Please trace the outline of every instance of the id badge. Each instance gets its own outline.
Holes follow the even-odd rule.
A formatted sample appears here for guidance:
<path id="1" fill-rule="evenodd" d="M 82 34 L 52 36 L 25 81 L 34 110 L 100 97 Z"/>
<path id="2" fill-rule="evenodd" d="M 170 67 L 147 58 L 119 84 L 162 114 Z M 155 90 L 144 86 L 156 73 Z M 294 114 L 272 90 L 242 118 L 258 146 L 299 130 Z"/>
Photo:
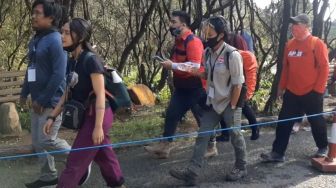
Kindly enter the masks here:
<path id="1" fill-rule="evenodd" d="M 208 96 L 213 99 L 214 97 L 215 91 L 213 87 L 211 86 L 210 85 L 209 90 Z"/>
<path id="2" fill-rule="evenodd" d="M 28 82 L 35 82 L 36 80 L 36 69 L 34 68 L 28 68 Z"/>

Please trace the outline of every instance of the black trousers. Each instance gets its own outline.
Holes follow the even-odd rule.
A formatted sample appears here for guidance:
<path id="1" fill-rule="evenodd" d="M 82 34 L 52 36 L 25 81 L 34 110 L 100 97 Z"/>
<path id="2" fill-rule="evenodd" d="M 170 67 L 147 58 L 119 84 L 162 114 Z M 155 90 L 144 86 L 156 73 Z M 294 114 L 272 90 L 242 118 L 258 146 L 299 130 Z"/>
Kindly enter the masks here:
<path id="1" fill-rule="evenodd" d="M 323 94 L 312 91 L 305 95 L 301 96 L 296 95 L 291 92 L 287 90 L 284 95 L 282 107 L 279 115 L 278 120 L 288 119 L 303 116 L 305 112 L 305 114 L 310 115 L 319 114 L 323 112 Z M 286 150 L 294 123 L 298 120 L 292 120 L 290 121 L 285 121 L 277 123 L 276 132 L 276 137 L 273 143 L 273 147 L 272 151 L 284 156 Z M 325 120 L 322 114 L 318 116 L 308 117 L 308 121 L 310 122 L 313 137 L 318 148 L 324 148 L 328 146 L 327 133 L 327 129 Z"/>
<path id="2" fill-rule="evenodd" d="M 197 106 L 202 96 L 206 95 L 204 89 L 202 88 L 176 88 L 172 96 L 168 107 L 166 113 L 164 128 L 163 137 L 171 137 L 171 136 L 175 135 L 176 130 L 178 122 L 185 115 L 187 111 L 192 109 L 193 114 L 195 117 L 197 121 L 198 124 L 199 122 L 199 116 L 198 118 L 199 112 L 197 112 L 197 108 L 194 106 Z M 173 140 L 172 138 L 168 138 L 168 142 Z"/>
<path id="3" fill-rule="evenodd" d="M 244 106 L 242 108 L 242 113 L 247 119 L 250 125 L 256 124 L 257 123 L 256 116 L 254 112 L 250 106 L 248 101 L 247 100 L 244 104 Z M 222 129 L 228 128 L 227 127 L 227 126 L 224 121 L 225 120 L 221 120 L 220 123 Z M 229 136 L 229 131 L 227 130 L 221 131 L 222 135 Z M 252 131 L 256 132 L 258 128 L 257 126 L 252 126 L 251 129 Z"/>

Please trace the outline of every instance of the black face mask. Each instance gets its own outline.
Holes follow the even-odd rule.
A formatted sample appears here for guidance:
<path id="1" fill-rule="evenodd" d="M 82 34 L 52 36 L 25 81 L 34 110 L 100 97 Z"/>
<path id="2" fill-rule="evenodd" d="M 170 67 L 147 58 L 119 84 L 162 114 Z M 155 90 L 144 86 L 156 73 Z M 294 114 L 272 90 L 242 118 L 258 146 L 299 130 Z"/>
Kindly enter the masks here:
<path id="1" fill-rule="evenodd" d="M 64 50 L 68 52 L 73 52 L 79 45 L 79 43 L 73 43 L 73 44 L 67 47 L 63 47 Z"/>
<path id="2" fill-rule="evenodd" d="M 212 38 L 208 38 L 208 40 L 203 43 L 205 47 L 213 48 L 219 43 L 218 38 L 218 36 Z"/>
<path id="3" fill-rule="evenodd" d="M 181 34 L 181 29 L 172 27 L 170 27 L 169 30 L 172 36 L 177 37 Z"/>

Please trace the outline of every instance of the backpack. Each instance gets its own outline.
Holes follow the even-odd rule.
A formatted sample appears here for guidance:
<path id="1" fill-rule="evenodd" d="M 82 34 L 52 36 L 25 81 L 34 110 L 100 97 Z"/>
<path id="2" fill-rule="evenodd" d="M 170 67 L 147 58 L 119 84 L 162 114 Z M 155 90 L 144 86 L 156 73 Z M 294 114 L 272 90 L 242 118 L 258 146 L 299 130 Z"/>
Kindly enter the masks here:
<path id="1" fill-rule="evenodd" d="M 108 101 L 114 113 L 121 110 L 124 109 L 130 109 L 132 103 L 126 86 L 119 75 L 115 69 L 111 68 L 104 67 L 104 71 L 103 75 L 104 77 L 105 89 L 106 98 Z M 84 65 L 87 62 L 88 58 L 94 55 L 96 55 L 95 54 L 91 52 L 87 52 L 83 60 Z M 94 94 L 93 90 L 89 95 L 90 99 Z"/>
<path id="2" fill-rule="evenodd" d="M 241 93 L 238 102 L 237 106 L 242 107 L 243 104 L 245 100 L 247 100 L 251 99 L 254 93 L 256 85 L 257 77 L 258 64 L 255 55 L 251 52 L 242 50 L 238 50 L 236 49 L 234 50 L 225 54 L 225 55 L 227 66 L 225 66 L 229 69 L 230 68 L 229 63 L 229 57 L 233 51 L 238 51 L 242 57 L 244 74 L 245 82 L 243 83 Z M 229 85 L 231 81 L 231 76 L 228 81 L 227 85 Z M 206 56 L 208 56 L 208 52 L 206 52 Z"/>
<path id="3" fill-rule="evenodd" d="M 247 88 L 246 99 L 251 99 L 254 93 L 256 85 L 257 79 L 258 64 L 255 56 L 252 52 L 248 51 L 238 50 L 238 51 L 242 57 L 243 61 L 243 67 L 245 80 L 245 84 Z"/>
<path id="4" fill-rule="evenodd" d="M 256 85 L 257 77 L 257 72 L 258 66 L 256 58 L 254 54 L 249 51 L 239 50 L 234 50 L 226 53 L 226 56 L 227 68 L 230 69 L 229 62 L 229 57 L 232 52 L 237 51 L 239 52 L 242 58 L 243 64 L 243 69 L 245 81 L 242 86 L 242 88 L 238 102 L 238 106 L 243 105 L 243 103 L 247 100 L 251 99 L 254 93 Z M 229 85 L 230 83 L 230 77 L 229 80 L 227 84 Z"/>
<path id="5" fill-rule="evenodd" d="M 244 40 L 246 42 L 248 50 L 247 48 L 247 50 L 253 53 L 254 52 L 253 41 L 252 36 L 250 34 L 243 30 L 241 30 L 240 35 Z"/>

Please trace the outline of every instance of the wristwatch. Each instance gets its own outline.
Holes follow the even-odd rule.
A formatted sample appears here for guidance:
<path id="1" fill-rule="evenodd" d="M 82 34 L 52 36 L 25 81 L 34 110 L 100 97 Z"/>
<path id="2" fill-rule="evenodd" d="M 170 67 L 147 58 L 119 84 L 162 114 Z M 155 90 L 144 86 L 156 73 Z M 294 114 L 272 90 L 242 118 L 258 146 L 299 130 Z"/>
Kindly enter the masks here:
<path id="1" fill-rule="evenodd" d="M 56 120 L 56 117 L 52 116 L 47 116 L 47 120 L 51 119 L 53 122 Z"/>

